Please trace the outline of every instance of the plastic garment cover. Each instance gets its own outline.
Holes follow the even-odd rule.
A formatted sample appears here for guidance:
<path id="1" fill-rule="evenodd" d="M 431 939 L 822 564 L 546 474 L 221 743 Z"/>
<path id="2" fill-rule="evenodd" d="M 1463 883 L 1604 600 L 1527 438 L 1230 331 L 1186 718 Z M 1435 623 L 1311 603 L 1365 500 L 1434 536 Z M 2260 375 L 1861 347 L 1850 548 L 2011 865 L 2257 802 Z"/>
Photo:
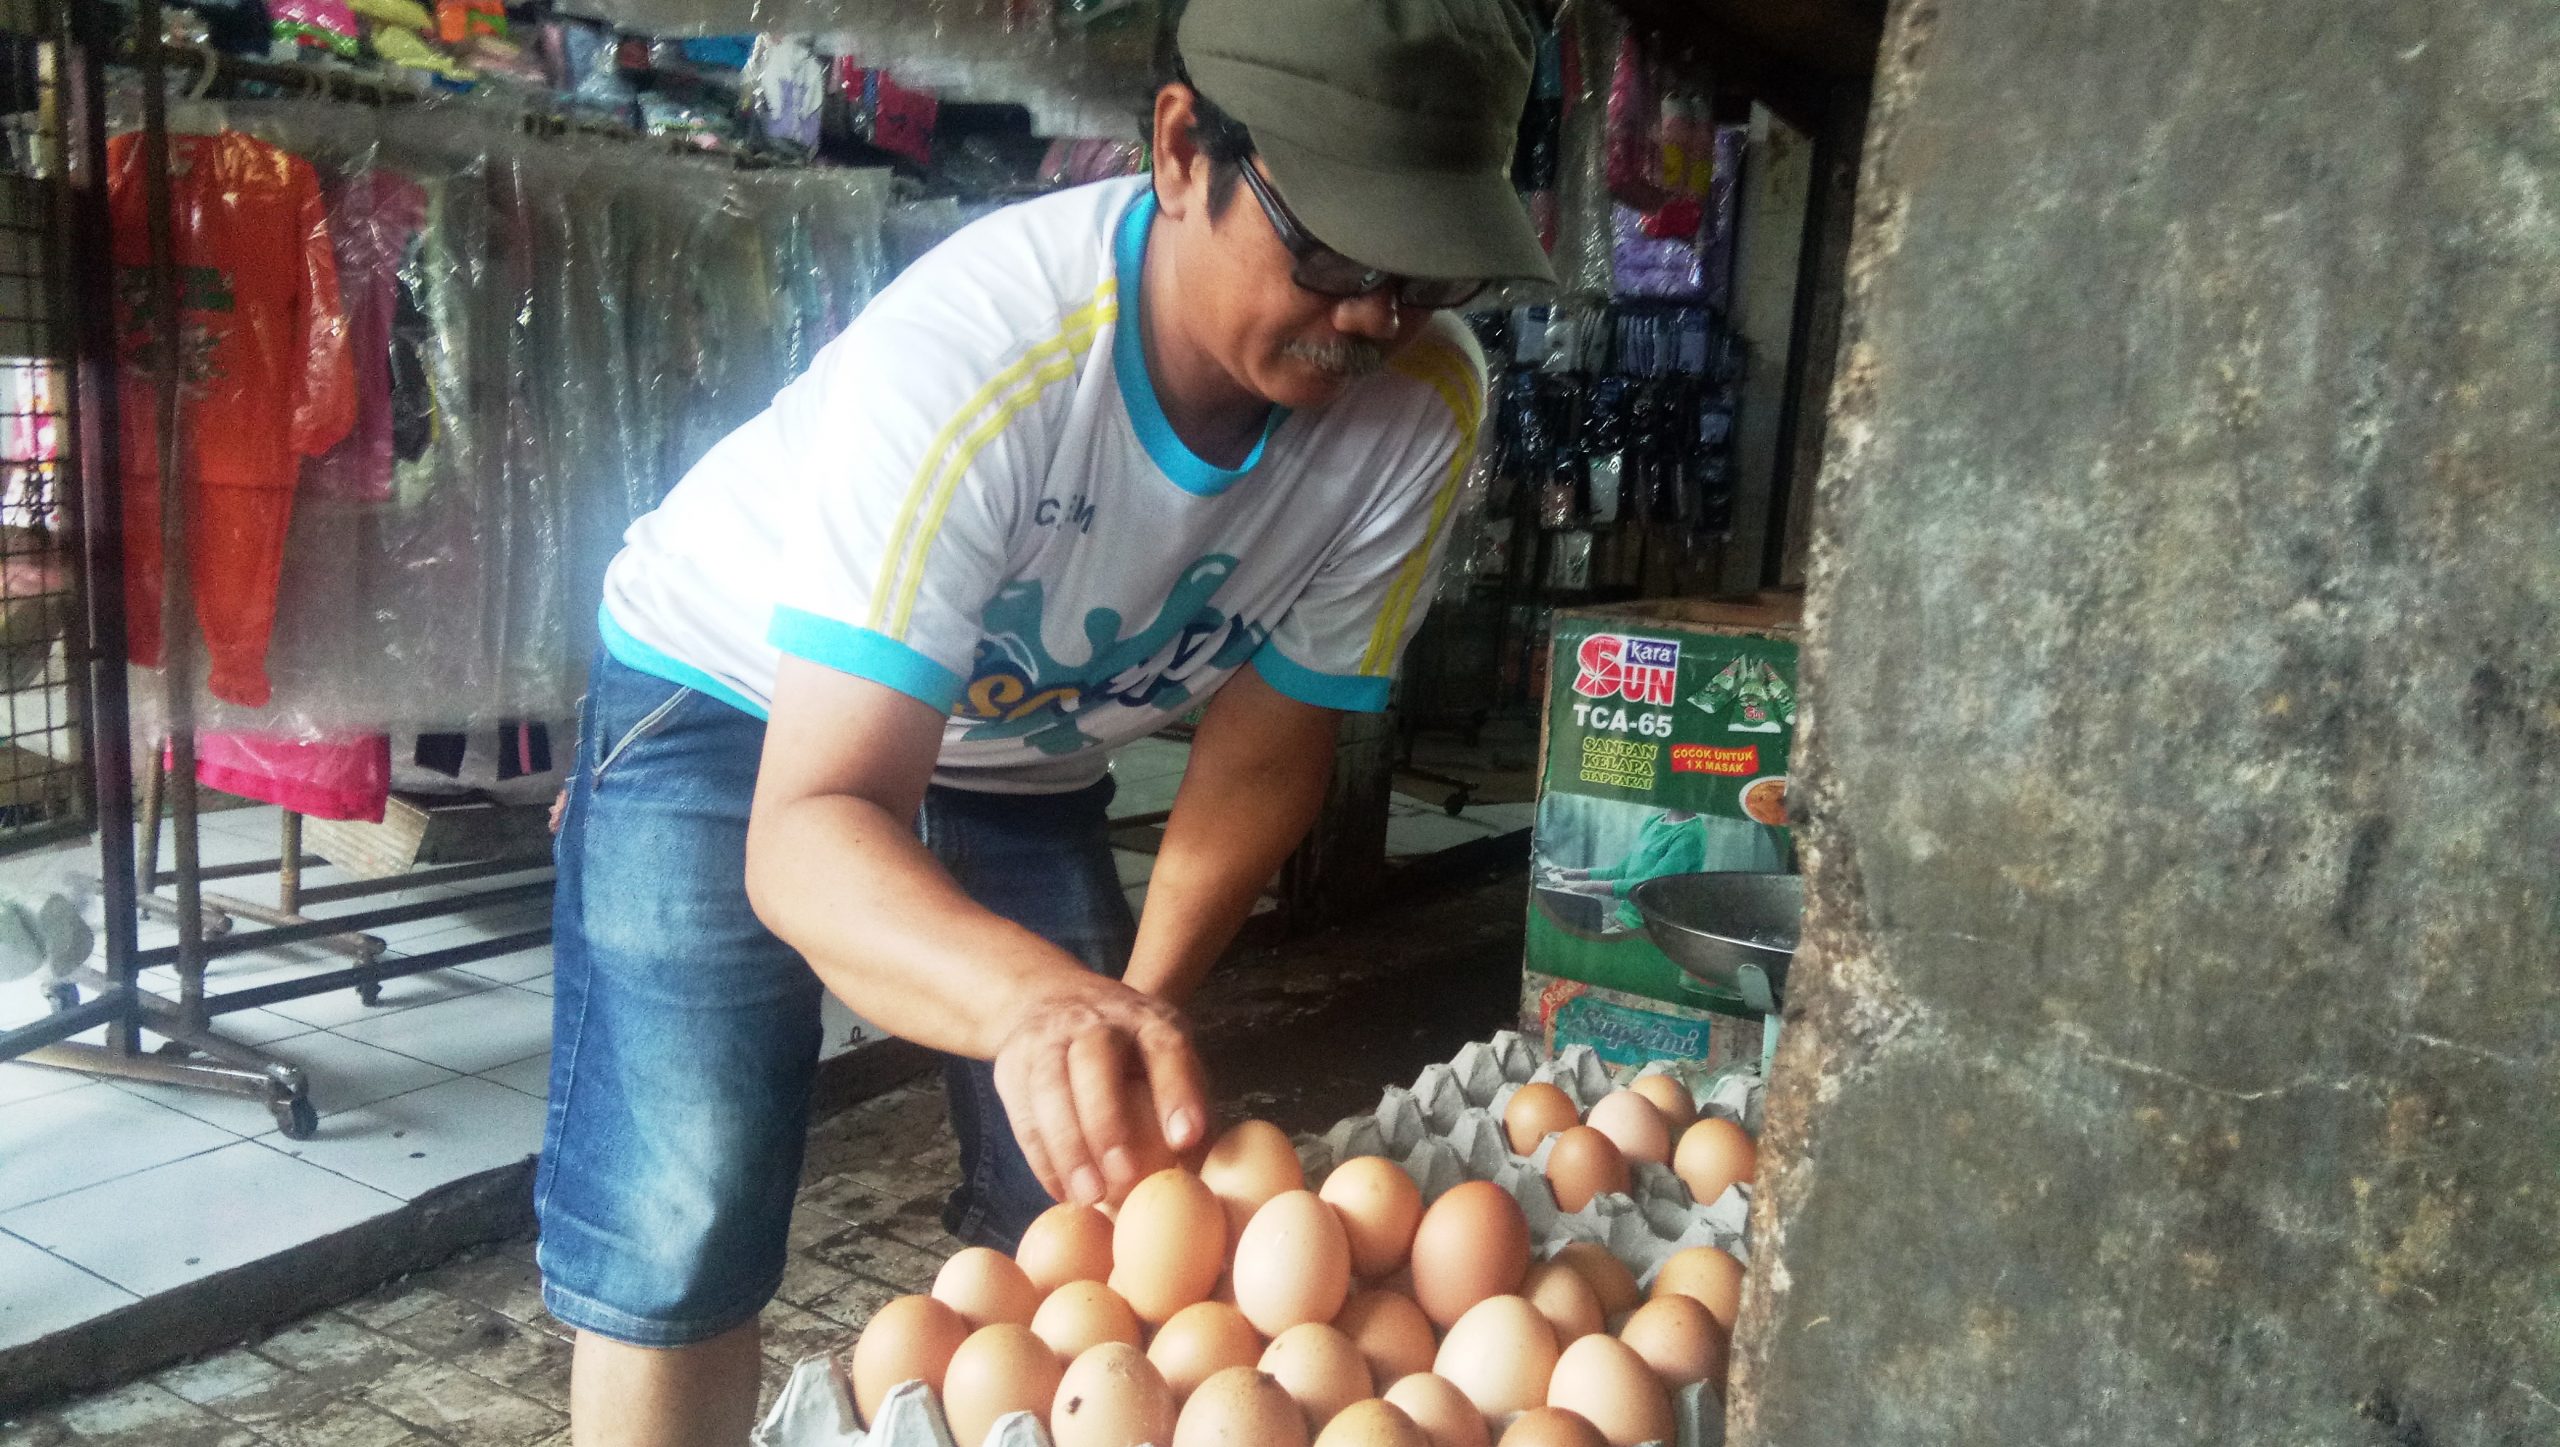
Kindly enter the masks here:
<path id="1" fill-rule="evenodd" d="M 1566 94 L 1559 138 L 1557 214 L 1557 239 L 1551 256 L 1563 297 L 1583 296 L 1598 302 L 1614 293 L 1612 207 L 1607 174 L 1609 87 L 1614 61 L 1627 26 L 1614 7 L 1589 0 L 1577 0 L 1558 19 L 1567 41 L 1564 52 Z"/>
<path id="2" fill-rule="evenodd" d="M 1137 138 L 1150 94 L 1149 65 L 1161 0 L 592 0 L 578 9 L 624 30 L 665 36 L 761 33 L 815 36 L 823 53 L 858 56 L 864 66 L 893 69 L 899 81 L 953 101 L 1014 102 L 1029 108 L 1038 135 Z"/>
<path id="3" fill-rule="evenodd" d="M 301 462 L 336 446 L 353 425 L 356 397 L 335 258 L 318 176 L 301 157 L 241 134 L 168 136 L 171 276 L 164 282 L 152 272 L 149 154 L 136 134 L 111 140 L 107 160 L 117 286 L 123 520 L 130 655 L 145 666 L 160 664 L 164 645 L 161 464 L 163 400 L 174 389 L 178 473 L 184 501 L 192 609 L 209 661 L 209 688 L 221 698 L 252 707 L 267 702 L 271 683 L 263 667 L 276 610 L 278 580 Z"/>
<path id="4" fill-rule="evenodd" d="M 355 734 L 465 729 L 510 720 L 571 718 L 592 650 L 601 576 L 624 532 L 714 442 L 765 405 L 885 282 L 886 175 L 837 169 L 759 172 L 595 138 L 532 138 L 484 108 L 423 106 L 388 112 L 312 100 L 231 105 L 233 127 L 313 164 L 325 195 L 350 199 L 328 215 L 335 254 L 374 258 L 355 308 L 373 307 L 352 444 L 362 449 L 346 474 L 333 456 L 305 463 L 286 547 L 266 665 L 275 692 L 264 708 L 198 697 L 199 727 L 306 742 Z M 157 734 L 160 690 L 147 678 L 135 687 L 137 730 Z"/>

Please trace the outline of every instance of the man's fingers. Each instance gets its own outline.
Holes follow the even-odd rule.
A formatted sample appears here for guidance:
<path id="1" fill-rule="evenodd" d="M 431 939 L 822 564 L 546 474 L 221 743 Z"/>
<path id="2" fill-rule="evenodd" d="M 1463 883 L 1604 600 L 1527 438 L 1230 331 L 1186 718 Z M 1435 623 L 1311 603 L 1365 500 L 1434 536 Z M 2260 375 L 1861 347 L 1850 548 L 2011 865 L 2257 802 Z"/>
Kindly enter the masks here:
<path id="1" fill-rule="evenodd" d="M 1187 1150 L 1206 1138 L 1208 1090 L 1205 1075 L 1186 1033 L 1170 1021 L 1154 1017 L 1142 1025 L 1135 1036 L 1146 1069 L 1154 1110 L 1166 1142 L 1177 1152 Z"/>
<path id="2" fill-rule="evenodd" d="M 1049 1040 L 1038 1042 L 1027 1072 L 1033 1115 L 1056 1172 L 1066 1189 L 1052 1192 L 1059 1200 L 1090 1203 L 1105 1199 L 1102 1177 L 1086 1148 L 1075 1105 L 1065 1042 Z"/>
<path id="3" fill-rule="evenodd" d="M 1125 1084 L 1130 1057 L 1119 1031 L 1099 1028 L 1080 1034 L 1068 1047 L 1068 1067 L 1073 1084 L 1076 1113 L 1087 1149 L 1102 1171 L 1107 1194 L 1116 1199 L 1139 1177 L 1130 1119 L 1133 1104 Z"/>

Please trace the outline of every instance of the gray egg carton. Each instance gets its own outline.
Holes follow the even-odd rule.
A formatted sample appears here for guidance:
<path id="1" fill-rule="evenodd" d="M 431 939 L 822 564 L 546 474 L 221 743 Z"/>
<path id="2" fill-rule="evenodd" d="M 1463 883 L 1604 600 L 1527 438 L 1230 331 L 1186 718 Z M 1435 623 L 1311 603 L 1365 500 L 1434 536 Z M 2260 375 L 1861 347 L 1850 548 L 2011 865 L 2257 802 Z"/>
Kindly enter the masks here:
<path id="1" fill-rule="evenodd" d="M 1501 1117 L 1512 1095 L 1525 1083 L 1554 1083 L 1583 1112 L 1621 1083 L 1588 1046 L 1569 1046 L 1552 1058 L 1516 1032 L 1503 1031 L 1487 1042 L 1469 1043 L 1449 1063 L 1426 1066 L 1411 1089 L 1389 1087 L 1374 1111 L 1346 1119 L 1322 1135 L 1300 1135 L 1295 1143 L 1311 1189 L 1340 1162 L 1368 1154 L 1396 1160 L 1419 1184 L 1428 1203 L 1464 1181 L 1493 1181 L 1520 1202 L 1530 1226 L 1535 1254 L 1544 1260 L 1574 1241 L 1602 1244 L 1649 1286 L 1661 1263 L 1683 1248 L 1712 1244 L 1743 1258 L 1751 1188 L 1737 1184 L 1711 1203 L 1697 1204 L 1675 1174 L 1662 1164 L 1634 1163 L 1632 1194 L 1602 1194 L 1578 1212 L 1562 1212 L 1543 1173 L 1552 1137 L 1527 1157 L 1512 1152 Z M 1712 1079 L 1703 1093 L 1683 1078 L 1703 1115 L 1723 1116 L 1752 1129 L 1761 1097 L 1757 1072 L 1730 1070 Z M 1632 1075 L 1677 1073 L 1657 1061 Z"/>

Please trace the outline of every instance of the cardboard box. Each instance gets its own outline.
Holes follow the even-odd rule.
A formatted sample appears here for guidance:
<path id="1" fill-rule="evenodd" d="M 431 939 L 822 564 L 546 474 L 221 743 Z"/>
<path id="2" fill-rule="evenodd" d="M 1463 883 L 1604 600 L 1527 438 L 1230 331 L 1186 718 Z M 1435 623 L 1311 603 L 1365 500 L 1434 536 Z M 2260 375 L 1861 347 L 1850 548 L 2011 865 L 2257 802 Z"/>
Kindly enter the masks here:
<path id="1" fill-rule="evenodd" d="M 1672 601 L 1559 611 L 1553 625 L 1527 938 L 1523 1023 L 1551 1046 L 1586 1042 L 1621 1064 L 1645 1058 L 1702 1059 L 1728 1050 L 1758 1052 L 1762 1027 L 1736 997 L 1697 982 L 1652 945 L 1625 893 L 1644 878 L 1704 870 L 1776 871 L 1789 867 L 1791 852 L 1783 805 L 1795 726 L 1800 602 L 1790 595 L 1743 604 Z M 1558 981 L 1589 988 L 1558 995 Z"/>

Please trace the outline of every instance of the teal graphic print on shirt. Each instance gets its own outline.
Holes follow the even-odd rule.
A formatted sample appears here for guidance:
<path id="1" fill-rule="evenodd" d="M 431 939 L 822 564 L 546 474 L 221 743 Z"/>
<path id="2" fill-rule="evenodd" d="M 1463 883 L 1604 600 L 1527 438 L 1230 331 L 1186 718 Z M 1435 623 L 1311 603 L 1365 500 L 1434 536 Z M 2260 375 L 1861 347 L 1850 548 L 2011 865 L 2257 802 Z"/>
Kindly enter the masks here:
<path id="1" fill-rule="evenodd" d="M 1045 590 L 1039 579 L 1003 586 L 982 610 L 983 635 L 976 649 L 973 675 L 953 713 L 973 725 L 964 736 L 971 740 L 1023 739 L 1047 754 L 1070 754 L 1098 743 L 1077 726 L 1080 713 L 1112 702 L 1133 708 L 1178 709 L 1191 699 L 1190 682 L 1205 672 L 1216 675 L 1239 668 L 1259 650 L 1269 633 L 1267 625 L 1226 615 L 1210 601 L 1238 566 L 1234 557 L 1210 553 L 1185 568 L 1152 622 L 1124 638 L 1119 610 L 1097 607 L 1082 620 L 1089 656 L 1081 666 L 1062 662 L 1048 652 L 1044 638 Z"/>

